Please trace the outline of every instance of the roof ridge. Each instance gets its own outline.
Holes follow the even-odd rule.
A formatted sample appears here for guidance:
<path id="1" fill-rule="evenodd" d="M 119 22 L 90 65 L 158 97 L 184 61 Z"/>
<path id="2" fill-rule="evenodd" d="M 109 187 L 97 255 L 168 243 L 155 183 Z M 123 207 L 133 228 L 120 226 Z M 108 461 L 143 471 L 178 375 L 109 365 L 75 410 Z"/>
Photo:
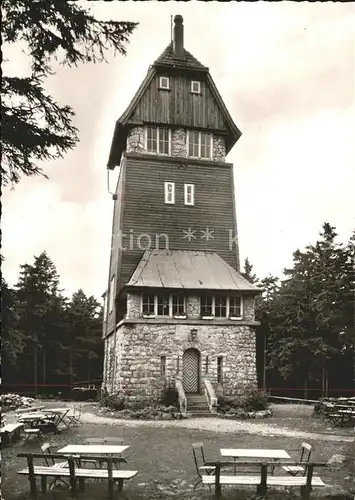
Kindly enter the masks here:
<path id="1" fill-rule="evenodd" d="M 165 65 L 169 65 L 173 66 L 178 65 L 184 66 L 188 68 L 195 69 L 203 69 L 208 70 L 208 67 L 205 66 L 188 51 L 184 47 L 184 56 L 183 58 L 176 56 L 173 52 L 173 42 L 170 42 L 158 58 L 154 61 L 154 65 L 164 64 Z"/>

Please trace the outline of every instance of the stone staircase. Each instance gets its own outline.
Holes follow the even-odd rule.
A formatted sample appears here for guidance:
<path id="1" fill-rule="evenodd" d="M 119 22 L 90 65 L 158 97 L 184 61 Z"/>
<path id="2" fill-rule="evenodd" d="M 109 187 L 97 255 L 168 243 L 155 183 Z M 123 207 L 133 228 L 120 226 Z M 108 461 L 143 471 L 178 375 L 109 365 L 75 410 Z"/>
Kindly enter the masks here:
<path id="1" fill-rule="evenodd" d="M 187 412 L 189 417 L 211 417 L 216 416 L 209 411 L 208 405 L 206 399 L 204 395 L 186 394 L 187 402 Z"/>

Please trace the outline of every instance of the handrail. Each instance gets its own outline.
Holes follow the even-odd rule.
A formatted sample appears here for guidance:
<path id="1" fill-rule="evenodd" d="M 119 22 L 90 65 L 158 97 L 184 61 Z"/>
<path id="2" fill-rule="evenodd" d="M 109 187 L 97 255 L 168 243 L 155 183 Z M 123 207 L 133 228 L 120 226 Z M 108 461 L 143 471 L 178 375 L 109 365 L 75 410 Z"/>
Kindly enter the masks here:
<path id="1" fill-rule="evenodd" d="M 204 392 L 208 405 L 209 409 L 211 413 L 216 413 L 217 411 L 218 399 L 211 383 L 208 379 L 204 379 Z"/>
<path id="2" fill-rule="evenodd" d="M 181 413 L 185 415 L 187 411 L 187 399 L 184 391 L 183 386 L 181 379 L 177 378 L 175 382 L 175 386 L 178 393 L 179 403 L 179 408 Z"/>

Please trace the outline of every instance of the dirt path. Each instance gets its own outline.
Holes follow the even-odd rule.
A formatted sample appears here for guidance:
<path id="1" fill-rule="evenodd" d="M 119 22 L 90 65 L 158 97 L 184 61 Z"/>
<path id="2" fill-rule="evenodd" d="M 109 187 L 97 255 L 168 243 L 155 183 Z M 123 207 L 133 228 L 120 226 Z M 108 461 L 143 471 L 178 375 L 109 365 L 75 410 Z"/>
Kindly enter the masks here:
<path id="1" fill-rule="evenodd" d="M 234 433 L 241 432 L 249 434 L 257 434 L 265 436 L 281 436 L 293 438 L 308 439 L 324 441 L 345 442 L 354 442 L 354 438 L 345 436 L 311 433 L 293 430 L 286 427 L 282 427 L 270 424 L 245 422 L 233 420 L 228 420 L 216 418 L 194 418 L 176 421 L 157 421 L 129 420 L 117 419 L 113 417 L 105 417 L 96 415 L 84 409 L 82 415 L 82 422 L 94 424 L 106 424 L 116 426 L 126 426 L 130 427 L 145 426 L 167 428 L 172 427 L 185 428 L 217 432 Z"/>

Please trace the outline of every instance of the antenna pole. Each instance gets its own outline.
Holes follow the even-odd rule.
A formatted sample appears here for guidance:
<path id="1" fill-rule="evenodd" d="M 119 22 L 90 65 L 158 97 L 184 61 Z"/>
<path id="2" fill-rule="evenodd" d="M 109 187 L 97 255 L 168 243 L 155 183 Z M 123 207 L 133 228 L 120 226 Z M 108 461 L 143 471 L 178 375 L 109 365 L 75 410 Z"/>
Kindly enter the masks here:
<path id="1" fill-rule="evenodd" d="M 173 39 L 173 15 L 171 15 L 171 42 Z"/>

